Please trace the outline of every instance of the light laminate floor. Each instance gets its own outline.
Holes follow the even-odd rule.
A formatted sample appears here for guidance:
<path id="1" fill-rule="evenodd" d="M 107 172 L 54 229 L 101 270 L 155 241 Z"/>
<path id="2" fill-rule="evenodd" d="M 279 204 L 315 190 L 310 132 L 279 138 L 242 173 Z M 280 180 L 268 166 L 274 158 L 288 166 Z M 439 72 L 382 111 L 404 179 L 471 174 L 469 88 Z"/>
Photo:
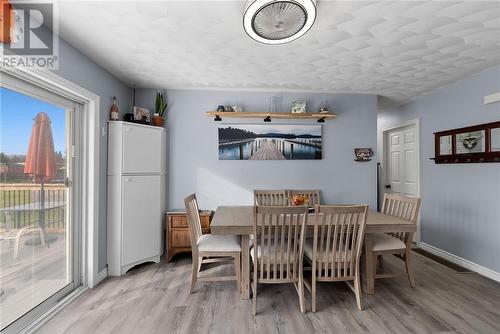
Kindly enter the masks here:
<path id="1" fill-rule="evenodd" d="M 365 311 L 357 311 L 354 295 L 344 283 L 321 283 L 318 289 L 318 312 L 302 315 L 299 310 L 298 299 L 293 285 L 259 285 L 257 317 L 251 316 L 251 300 L 241 300 L 233 282 L 223 282 L 210 284 L 198 283 L 194 295 L 188 296 L 188 282 L 190 275 L 190 257 L 179 255 L 172 263 L 150 264 L 133 270 L 121 278 L 108 278 L 96 288 L 87 292 L 44 325 L 38 333 L 187 333 L 326 333 L 500 333 L 500 284 L 476 274 L 459 274 L 433 261 L 414 253 L 417 288 L 411 289 L 405 276 L 376 281 L 376 295 L 370 296 L 364 295 Z M 401 265 L 402 261 L 391 257 L 385 261 L 393 265 Z"/>

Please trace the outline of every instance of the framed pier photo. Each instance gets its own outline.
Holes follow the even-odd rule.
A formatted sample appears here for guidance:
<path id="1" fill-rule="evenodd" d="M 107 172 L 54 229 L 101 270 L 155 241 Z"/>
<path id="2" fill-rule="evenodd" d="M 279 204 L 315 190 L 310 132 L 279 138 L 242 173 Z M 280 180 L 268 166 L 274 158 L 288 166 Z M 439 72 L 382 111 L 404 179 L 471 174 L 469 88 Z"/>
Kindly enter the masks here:
<path id="1" fill-rule="evenodd" d="M 285 125 L 265 124 L 259 125 L 253 124 L 247 125 L 243 124 L 220 124 L 218 131 L 218 136 L 219 160 L 303 160 L 308 159 L 315 160 L 322 159 L 322 125 L 307 125 L 293 124 Z"/>

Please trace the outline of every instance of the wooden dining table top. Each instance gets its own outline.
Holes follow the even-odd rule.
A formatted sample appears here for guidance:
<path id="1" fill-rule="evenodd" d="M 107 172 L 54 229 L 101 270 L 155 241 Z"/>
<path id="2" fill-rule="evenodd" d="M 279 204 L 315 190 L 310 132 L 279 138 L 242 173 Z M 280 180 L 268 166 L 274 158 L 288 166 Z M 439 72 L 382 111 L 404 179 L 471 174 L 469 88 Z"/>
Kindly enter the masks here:
<path id="1" fill-rule="evenodd" d="M 212 234 L 231 235 L 249 235 L 253 234 L 253 210 L 254 206 L 219 206 L 216 210 L 211 222 L 210 227 Z M 416 224 L 372 210 L 368 210 L 367 221 L 365 229 L 366 233 L 385 232 L 416 232 Z M 316 213 L 310 213 L 308 217 L 308 225 L 314 225 L 316 221 Z"/>

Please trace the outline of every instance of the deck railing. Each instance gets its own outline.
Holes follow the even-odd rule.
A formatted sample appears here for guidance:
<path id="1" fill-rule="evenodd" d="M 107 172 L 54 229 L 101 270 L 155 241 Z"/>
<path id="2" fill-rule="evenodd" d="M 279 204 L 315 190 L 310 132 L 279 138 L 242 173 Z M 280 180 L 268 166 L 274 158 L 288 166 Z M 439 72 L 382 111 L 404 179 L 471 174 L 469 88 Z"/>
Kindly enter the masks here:
<path id="1" fill-rule="evenodd" d="M 32 225 L 38 225 L 43 214 L 45 228 L 50 229 L 65 229 L 66 213 L 67 193 L 63 184 L 50 184 L 45 186 L 43 205 L 41 205 L 42 195 L 40 188 L 32 185 L 14 185 L 2 184 L 0 187 L 0 230 L 18 229 Z"/>

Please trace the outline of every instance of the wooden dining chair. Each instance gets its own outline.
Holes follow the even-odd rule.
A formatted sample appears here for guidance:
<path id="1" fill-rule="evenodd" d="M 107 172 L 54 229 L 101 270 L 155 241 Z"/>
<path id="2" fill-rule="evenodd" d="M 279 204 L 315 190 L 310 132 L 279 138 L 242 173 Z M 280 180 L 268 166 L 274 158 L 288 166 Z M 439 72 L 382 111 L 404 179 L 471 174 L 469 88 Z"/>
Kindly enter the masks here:
<path id="1" fill-rule="evenodd" d="M 287 197 L 289 201 L 290 205 L 292 205 L 292 197 L 297 195 L 301 195 L 305 197 L 307 197 L 308 201 L 307 205 L 311 207 L 314 207 L 315 205 L 319 205 L 321 204 L 320 197 L 320 190 L 287 190 Z"/>
<path id="2" fill-rule="evenodd" d="M 288 204 L 287 190 L 254 190 L 254 205 L 273 206 L 284 206 Z"/>
<path id="3" fill-rule="evenodd" d="M 411 249 L 414 232 L 402 232 L 398 233 L 367 233 L 365 246 L 367 251 L 367 262 L 373 268 L 366 268 L 368 276 L 374 274 L 375 278 L 391 278 L 399 275 L 391 274 L 377 274 L 377 264 L 382 266 L 383 255 L 396 255 L 405 261 L 406 271 L 411 287 L 415 287 L 415 281 L 412 263 Z M 381 213 L 396 217 L 403 220 L 416 224 L 417 223 L 421 202 L 420 198 L 389 194 L 385 194 L 381 211 Z"/>
<path id="4" fill-rule="evenodd" d="M 305 280 L 305 284 L 312 296 L 312 311 L 316 312 L 317 297 L 316 282 L 345 282 L 355 294 L 358 308 L 363 310 L 362 296 L 359 265 L 363 242 L 368 209 L 367 205 L 345 206 L 336 206 L 316 205 L 315 214 L 316 219 L 312 239 L 306 239 L 304 250 L 304 258 L 311 264 L 312 270 L 311 284 Z"/>
<path id="5" fill-rule="evenodd" d="M 236 280 L 239 292 L 241 288 L 240 280 L 241 278 L 241 247 L 239 237 L 230 235 L 220 235 L 202 234 L 201 223 L 198 204 L 195 193 L 190 195 L 184 201 L 187 213 L 187 219 L 190 237 L 192 252 L 192 272 L 190 288 L 190 295 L 193 291 L 196 281 L 229 281 Z M 207 263 L 226 263 L 229 262 L 234 262 L 235 272 L 235 276 L 218 276 L 212 277 L 204 276 L 200 276 L 201 265 Z"/>
<path id="6" fill-rule="evenodd" d="M 252 311 L 255 316 L 257 309 L 257 287 L 259 283 L 269 284 L 290 283 L 294 284 L 298 294 L 301 313 L 305 313 L 304 287 L 303 284 L 303 253 L 308 211 L 307 206 L 296 207 L 280 206 L 254 206 L 254 229 L 255 243 L 251 253 L 253 264 L 253 280 L 252 284 L 253 292 L 253 306 Z"/>

